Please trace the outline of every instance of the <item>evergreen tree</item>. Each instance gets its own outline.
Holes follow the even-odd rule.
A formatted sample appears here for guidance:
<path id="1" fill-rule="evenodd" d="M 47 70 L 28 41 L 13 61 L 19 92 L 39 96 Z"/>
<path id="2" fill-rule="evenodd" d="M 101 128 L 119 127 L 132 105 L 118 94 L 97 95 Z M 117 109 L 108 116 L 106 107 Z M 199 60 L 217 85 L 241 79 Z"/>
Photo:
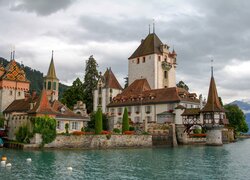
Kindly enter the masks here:
<path id="1" fill-rule="evenodd" d="M 246 122 L 245 116 L 242 110 L 236 105 L 232 104 L 229 104 L 224 106 L 225 110 L 226 108 L 226 115 L 229 121 L 230 126 L 234 128 L 235 132 L 244 132 L 244 133 L 248 132 L 248 126 Z"/>
<path id="2" fill-rule="evenodd" d="M 95 134 L 101 134 L 102 130 L 102 112 L 101 108 L 98 108 L 98 109 L 95 115 Z"/>
<path id="3" fill-rule="evenodd" d="M 123 115 L 122 124 L 122 133 L 124 133 L 124 132 L 129 130 L 129 121 L 127 108 L 125 107 Z"/>
<path id="4" fill-rule="evenodd" d="M 93 92 L 96 88 L 98 80 L 98 76 L 99 77 L 97 69 L 98 65 L 96 61 L 93 57 L 93 55 L 92 54 L 86 62 L 85 73 L 85 74 L 83 86 L 84 90 L 84 101 L 86 104 L 87 112 L 90 113 L 93 111 Z"/>
<path id="5" fill-rule="evenodd" d="M 123 79 L 125 79 L 124 89 L 128 87 L 128 76 L 127 76 Z"/>
<path id="6" fill-rule="evenodd" d="M 66 104 L 70 109 L 73 109 L 74 104 L 76 104 L 78 100 L 79 101 L 83 101 L 84 99 L 84 97 L 83 84 L 79 78 L 77 78 L 73 83 L 71 87 L 64 92 L 63 96 L 62 100 L 61 98 L 62 103 Z"/>
<path id="7" fill-rule="evenodd" d="M 182 81 L 178 81 L 180 82 L 176 84 L 177 87 L 182 88 L 188 91 L 189 91 L 189 87 Z"/>

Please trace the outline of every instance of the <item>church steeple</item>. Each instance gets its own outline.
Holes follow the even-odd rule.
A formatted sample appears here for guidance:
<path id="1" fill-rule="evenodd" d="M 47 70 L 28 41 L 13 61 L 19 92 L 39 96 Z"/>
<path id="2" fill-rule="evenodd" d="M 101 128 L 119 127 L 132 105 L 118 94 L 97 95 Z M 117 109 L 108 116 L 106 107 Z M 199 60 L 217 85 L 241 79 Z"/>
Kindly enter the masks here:
<path id="1" fill-rule="evenodd" d="M 48 99 L 50 101 L 58 100 L 58 92 L 59 84 L 59 80 L 56 75 L 55 67 L 54 62 L 54 58 L 53 56 L 54 54 L 52 50 L 52 55 L 50 64 L 47 74 L 44 78 L 44 89 L 46 90 Z"/>
<path id="2" fill-rule="evenodd" d="M 56 74 L 54 63 L 53 56 L 54 53 L 52 49 L 52 55 L 50 65 L 47 73 L 47 77 L 57 79 Z"/>

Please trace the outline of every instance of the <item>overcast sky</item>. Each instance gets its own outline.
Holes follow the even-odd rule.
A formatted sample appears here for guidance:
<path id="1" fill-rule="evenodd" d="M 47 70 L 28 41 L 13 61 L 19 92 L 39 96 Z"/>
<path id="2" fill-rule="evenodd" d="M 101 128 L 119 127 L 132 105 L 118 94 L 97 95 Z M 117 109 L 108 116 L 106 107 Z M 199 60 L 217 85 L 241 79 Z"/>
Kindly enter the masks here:
<path id="1" fill-rule="evenodd" d="M 106 1 L 84 0 L 0 0 L 0 56 L 9 59 L 11 47 L 15 46 L 17 61 L 40 71 L 46 74 L 51 57 L 51 50 L 54 50 L 54 59 L 58 78 L 63 83 L 70 85 L 77 77 L 83 78 L 86 60 L 93 54 L 99 65 L 99 71 L 104 71 L 107 67 L 111 67 L 121 84 L 124 84 L 124 78 L 128 71 L 128 58 L 139 45 L 141 40 L 148 35 L 148 26 L 155 18 L 156 33 L 163 42 L 169 45 L 172 51 L 173 46 L 177 53 L 177 81 L 182 80 L 190 87 L 190 91 L 207 96 L 210 77 L 210 60 L 214 59 L 215 78 L 219 95 L 227 103 L 236 99 L 249 99 L 250 85 L 250 1 L 208 0 L 184 0 L 180 1 L 164 0 L 147 1 L 143 0 L 112 0 Z"/>

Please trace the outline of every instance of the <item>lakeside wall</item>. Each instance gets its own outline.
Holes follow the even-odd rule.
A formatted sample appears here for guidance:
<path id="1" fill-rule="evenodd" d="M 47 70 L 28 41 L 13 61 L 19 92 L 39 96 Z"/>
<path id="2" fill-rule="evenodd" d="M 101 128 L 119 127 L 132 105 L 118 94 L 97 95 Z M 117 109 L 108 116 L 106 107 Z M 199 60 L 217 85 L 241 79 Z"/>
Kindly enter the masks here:
<path id="1" fill-rule="evenodd" d="M 152 147 L 152 136 L 150 135 L 113 135 L 109 138 L 105 135 L 82 135 L 78 136 L 74 135 L 67 136 L 63 135 L 58 135 L 55 140 L 51 143 L 45 145 L 44 147 L 47 148 L 69 148 L 90 149 L 105 149 L 112 148 L 133 147 Z"/>

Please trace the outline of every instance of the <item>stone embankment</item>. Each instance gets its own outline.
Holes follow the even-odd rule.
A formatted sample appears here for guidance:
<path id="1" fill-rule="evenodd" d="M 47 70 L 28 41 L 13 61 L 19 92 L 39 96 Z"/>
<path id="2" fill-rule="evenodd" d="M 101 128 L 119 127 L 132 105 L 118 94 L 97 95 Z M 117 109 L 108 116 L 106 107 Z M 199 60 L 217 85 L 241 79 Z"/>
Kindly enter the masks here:
<path id="1" fill-rule="evenodd" d="M 112 148 L 133 147 L 152 147 L 152 136 L 150 135 L 110 135 L 112 136 L 104 135 L 82 135 L 78 136 L 74 135 L 67 136 L 63 135 L 58 135 L 54 141 L 44 146 L 46 148 L 69 148 L 90 149 L 103 149 Z"/>

